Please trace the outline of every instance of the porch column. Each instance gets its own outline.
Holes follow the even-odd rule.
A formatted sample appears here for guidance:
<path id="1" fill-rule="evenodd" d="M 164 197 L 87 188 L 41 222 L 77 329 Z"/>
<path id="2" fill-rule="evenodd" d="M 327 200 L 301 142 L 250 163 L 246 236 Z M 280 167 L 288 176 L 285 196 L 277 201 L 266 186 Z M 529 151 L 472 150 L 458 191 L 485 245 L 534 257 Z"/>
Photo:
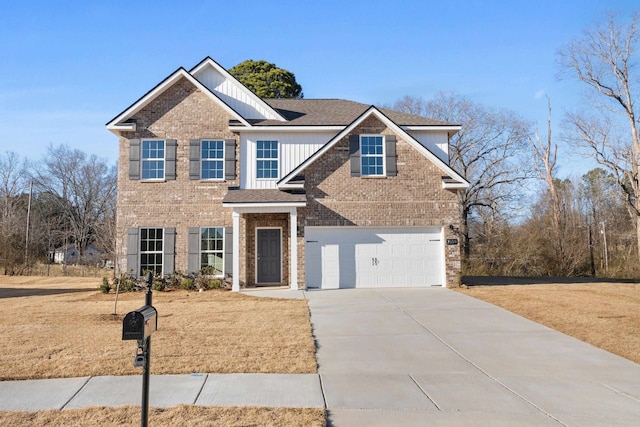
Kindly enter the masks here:
<path id="1" fill-rule="evenodd" d="M 240 292 L 240 283 L 239 279 L 240 273 L 240 213 L 234 210 L 232 214 L 233 238 L 233 248 L 232 271 L 232 292 Z"/>
<path id="2" fill-rule="evenodd" d="M 298 289 L 298 261 L 297 238 L 297 208 L 292 208 L 290 212 L 290 263 L 290 287 L 293 291 Z"/>

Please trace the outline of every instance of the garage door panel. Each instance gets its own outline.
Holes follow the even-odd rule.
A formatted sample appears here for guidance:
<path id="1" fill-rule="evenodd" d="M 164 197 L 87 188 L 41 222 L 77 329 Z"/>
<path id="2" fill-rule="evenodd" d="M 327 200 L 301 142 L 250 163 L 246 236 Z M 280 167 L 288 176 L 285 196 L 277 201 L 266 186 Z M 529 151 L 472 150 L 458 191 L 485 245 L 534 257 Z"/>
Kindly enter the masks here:
<path id="1" fill-rule="evenodd" d="M 428 228 L 411 227 L 399 228 L 335 227 L 337 228 L 307 227 L 305 234 L 306 242 L 307 286 L 327 288 L 364 287 L 393 287 L 442 285 L 444 281 L 444 250 L 441 239 L 441 228 L 436 227 Z"/>

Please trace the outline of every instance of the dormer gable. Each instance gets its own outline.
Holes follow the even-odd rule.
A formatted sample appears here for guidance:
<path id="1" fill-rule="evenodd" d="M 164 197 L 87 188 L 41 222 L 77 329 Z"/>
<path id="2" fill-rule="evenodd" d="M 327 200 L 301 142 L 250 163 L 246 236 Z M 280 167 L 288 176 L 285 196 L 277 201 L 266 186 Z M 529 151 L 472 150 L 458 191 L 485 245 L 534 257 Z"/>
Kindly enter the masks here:
<path id="1" fill-rule="evenodd" d="M 287 120 L 262 99 L 255 94 L 234 77 L 230 73 L 211 58 L 207 57 L 192 69 L 190 73 L 213 93 L 241 115 L 248 120 L 268 120 L 285 121 Z"/>
<path id="2" fill-rule="evenodd" d="M 122 131 L 136 131 L 136 125 L 132 118 L 147 105 L 183 78 L 189 81 L 199 90 L 207 95 L 229 113 L 241 125 L 250 126 L 249 121 L 262 120 L 270 120 L 283 122 L 287 120 L 267 103 L 246 87 L 221 66 L 208 56 L 190 71 L 180 67 L 121 113 L 106 124 L 107 129 L 115 133 Z"/>
<path id="3" fill-rule="evenodd" d="M 367 110 L 335 136 L 322 147 L 278 182 L 278 188 L 283 189 L 291 189 L 300 188 L 304 185 L 299 178 L 304 172 L 307 167 L 312 164 L 334 146 L 341 140 L 351 134 L 354 129 L 369 117 L 375 117 L 391 130 L 393 133 L 408 143 L 420 153 L 432 162 L 442 171 L 443 175 L 442 187 L 446 189 L 456 190 L 468 188 L 469 182 L 460 175 L 441 159 L 430 151 L 404 130 L 390 119 L 379 109 L 374 106 L 370 106 Z M 449 126 L 452 128 L 460 128 L 457 126 Z"/>

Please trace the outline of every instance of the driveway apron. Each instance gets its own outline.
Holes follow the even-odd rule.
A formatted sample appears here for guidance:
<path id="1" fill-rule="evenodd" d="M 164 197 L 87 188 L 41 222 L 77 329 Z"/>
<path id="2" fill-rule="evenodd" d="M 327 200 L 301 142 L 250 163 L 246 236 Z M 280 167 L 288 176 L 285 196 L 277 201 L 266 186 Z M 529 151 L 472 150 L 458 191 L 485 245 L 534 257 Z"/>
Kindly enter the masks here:
<path id="1" fill-rule="evenodd" d="M 609 353 L 492 305 L 448 289 L 434 287 L 419 289 L 348 289 L 305 292 L 310 308 L 322 388 L 329 417 L 329 426 L 414 426 L 431 425 L 456 426 L 481 425 L 504 426 L 640 426 L 640 365 Z"/>

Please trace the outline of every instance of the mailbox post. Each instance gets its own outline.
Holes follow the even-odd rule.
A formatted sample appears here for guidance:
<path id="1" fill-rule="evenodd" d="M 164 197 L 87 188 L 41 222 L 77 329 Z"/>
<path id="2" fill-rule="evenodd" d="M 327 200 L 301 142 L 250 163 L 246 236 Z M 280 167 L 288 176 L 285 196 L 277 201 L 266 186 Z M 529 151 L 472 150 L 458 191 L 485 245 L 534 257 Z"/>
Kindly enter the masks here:
<path id="1" fill-rule="evenodd" d="M 148 273 L 145 280 L 146 284 L 145 305 L 139 309 L 128 313 L 123 320 L 123 329 L 122 340 L 137 340 L 138 346 L 134 360 L 134 366 L 143 368 L 142 400 L 141 409 L 141 426 L 146 427 L 148 423 L 149 390 L 151 334 L 157 330 L 157 311 L 152 305 L 152 286 L 153 277 L 152 273 Z"/>

